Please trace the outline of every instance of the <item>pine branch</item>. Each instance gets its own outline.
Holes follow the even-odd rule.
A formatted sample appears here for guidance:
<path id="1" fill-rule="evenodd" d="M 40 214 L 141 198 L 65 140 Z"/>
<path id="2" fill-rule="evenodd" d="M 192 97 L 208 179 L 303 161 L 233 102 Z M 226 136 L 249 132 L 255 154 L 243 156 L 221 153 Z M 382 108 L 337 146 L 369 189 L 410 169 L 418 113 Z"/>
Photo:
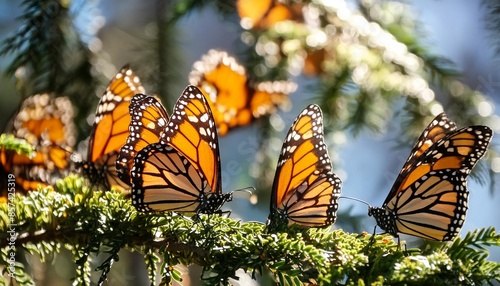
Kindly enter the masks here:
<path id="1" fill-rule="evenodd" d="M 500 32 L 500 3 L 495 0 L 482 0 L 482 4 L 485 6 L 487 13 L 486 23 L 486 27 L 490 30 L 492 42 L 495 44 L 495 50 L 498 55 L 500 52 L 500 42 L 499 38 Z"/>
<path id="2" fill-rule="evenodd" d="M 268 233 L 263 224 L 255 222 L 243 222 L 217 215 L 188 217 L 176 214 L 150 214 L 138 213 L 127 198 L 116 192 L 93 192 L 86 186 L 81 178 L 71 176 L 58 182 L 56 186 L 30 192 L 26 197 L 16 196 L 14 200 L 0 205 L 0 213 L 7 214 L 0 217 L 0 246 L 2 250 L 1 263 L 9 267 L 9 230 L 13 229 L 18 234 L 14 242 L 16 252 L 24 249 L 30 253 L 38 253 L 43 259 L 46 255 L 56 253 L 65 248 L 72 250 L 77 267 L 76 280 L 84 284 L 90 278 L 89 255 L 102 253 L 107 257 L 97 270 L 101 272 L 101 282 L 105 281 L 108 273 L 117 259 L 119 250 L 125 248 L 143 253 L 151 280 L 160 275 L 164 281 L 180 278 L 173 265 L 194 263 L 204 267 L 204 278 L 208 284 L 228 283 L 228 278 L 234 278 L 236 270 L 241 268 L 255 276 L 267 269 L 272 272 L 281 285 L 298 285 L 315 280 L 320 284 L 342 284 L 373 283 L 380 281 L 391 284 L 411 281 L 416 283 L 439 282 L 446 281 L 456 285 L 465 276 L 469 282 L 484 283 L 493 279 L 500 280 L 500 263 L 485 260 L 488 252 L 484 247 L 489 245 L 500 246 L 500 235 L 492 228 L 478 231 L 456 241 L 450 246 L 434 246 L 424 250 L 415 250 L 407 257 L 389 236 L 375 235 L 374 243 L 370 245 L 371 235 L 346 233 L 341 230 L 307 229 L 292 227 L 286 232 Z M 15 267 L 17 275 L 16 281 L 24 286 L 29 280 L 21 264 L 17 263 Z M 163 265 L 159 267 L 160 257 L 163 257 Z M 10 224 L 11 218 L 16 224 Z"/>
<path id="3" fill-rule="evenodd" d="M 5 148 L 5 150 L 12 150 L 18 153 L 18 154 L 22 154 L 28 156 L 30 156 L 35 150 L 35 148 L 24 139 L 17 138 L 12 134 L 0 134 L 0 149 Z"/>
<path id="4" fill-rule="evenodd" d="M 56 79 L 63 74 L 61 63 L 64 62 L 60 59 L 65 44 L 64 33 L 60 30 L 67 26 L 67 7 L 56 1 L 35 0 L 25 1 L 21 4 L 24 9 L 24 13 L 20 18 L 23 24 L 16 34 L 5 39 L 0 50 L 0 56 L 15 53 L 16 55 L 6 71 L 7 76 L 14 76 L 16 72 L 19 68 L 25 68 L 32 72 L 33 77 L 30 82 L 34 83 L 33 92 L 46 91 L 54 91 L 56 86 Z"/>
<path id="5" fill-rule="evenodd" d="M 0 46 L 0 56 L 13 55 L 13 59 L 8 66 L 5 72 L 6 76 L 17 78 L 17 86 L 23 98 L 40 92 L 53 92 L 57 96 L 64 95 L 69 97 L 75 105 L 79 107 L 76 119 L 78 128 L 89 125 L 85 121 L 94 99 L 91 95 L 95 94 L 95 90 L 98 82 L 95 75 L 96 71 L 90 72 L 94 68 L 91 63 L 94 53 L 89 50 L 88 45 L 81 40 L 80 35 L 76 30 L 73 21 L 77 15 L 70 15 L 69 7 L 72 2 L 52 0 L 25 0 L 20 3 L 23 13 L 18 20 L 20 25 L 17 31 L 2 42 Z M 79 132 L 84 135 L 89 132 Z"/>

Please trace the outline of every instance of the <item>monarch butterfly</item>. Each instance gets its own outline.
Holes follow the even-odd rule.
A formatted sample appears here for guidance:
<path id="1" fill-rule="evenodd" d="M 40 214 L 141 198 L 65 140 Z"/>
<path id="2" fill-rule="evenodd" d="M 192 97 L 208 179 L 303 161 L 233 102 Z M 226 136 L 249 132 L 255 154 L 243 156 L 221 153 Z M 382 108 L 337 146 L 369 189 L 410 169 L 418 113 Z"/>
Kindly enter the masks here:
<path id="1" fill-rule="evenodd" d="M 286 106 L 289 102 L 288 95 L 296 90 L 296 84 L 286 81 L 262 82 L 255 85 L 250 84 L 247 75 L 245 68 L 237 62 L 237 60 L 226 52 L 212 49 L 198 61 L 193 64 L 193 69 L 189 76 L 189 80 L 191 84 L 196 86 L 201 90 L 207 98 L 213 113 L 215 122 L 217 126 L 220 135 L 225 135 L 229 129 L 239 126 L 244 126 L 250 124 L 253 120 L 262 116 L 274 113 L 279 106 Z"/>
<path id="2" fill-rule="evenodd" d="M 47 94 L 36 94 L 23 101 L 18 112 L 13 119 L 9 132 L 18 138 L 24 139 L 34 147 L 34 153 L 30 157 L 2 148 L 0 152 L 0 162 L 2 166 L 3 172 L 11 174 L 15 176 L 16 187 L 23 192 L 53 183 L 55 179 L 65 175 L 69 164 L 69 155 L 75 143 L 73 120 L 73 109 L 70 100 L 65 97 L 57 97 Z M 2 197 L 5 192 L 2 187 Z M 6 175 L 1 177 L 5 179 Z"/>
<path id="3" fill-rule="evenodd" d="M 81 164 L 85 175 L 93 184 L 105 187 L 107 189 L 113 187 L 118 190 L 123 191 L 128 190 L 130 183 L 119 179 L 115 164 L 120 148 L 125 144 L 129 132 L 128 128 L 130 123 L 129 104 L 132 97 L 137 93 L 146 93 L 138 77 L 126 64 L 114 77 L 110 82 L 98 104 L 94 121 L 88 145 L 87 160 Z"/>
<path id="4" fill-rule="evenodd" d="M 305 108 L 297 117 L 289 130 L 282 147 L 272 188 L 271 205 L 271 211 L 268 222 L 271 229 L 275 229 L 287 224 L 296 224 L 307 227 L 322 227 L 330 225 L 335 222 L 342 182 L 332 171 L 331 163 L 324 140 L 322 114 L 319 106 L 312 104 Z"/>
<path id="5" fill-rule="evenodd" d="M 133 161 L 137 153 L 148 145 L 154 143 L 158 143 L 169 121 L 168 113 L 160 102 L 156 98 L 142 94 L 136 94 L 130 102 L 129 109 L 131 121 L 129 127 L 129 135 L 125 144 L 120 150 L 116 163 L 116 168 L 120 179 L 124 182 L 130 182 L 130 171 L 133 165 Z"/>
<path id="6" fill-rule="evenodd" d="M 430 240 L 445 241 L 453 240 L 458 234 L 465 220 L 466 212 L 468 208 L 468 191 L 466 185 L 468 175 L 486 151 L 492 136 L 492 130 L 485 126 L 471 126 L 456 130 L 456 125 L 448 119 L 447 114 L 441 113 L 431 122 L 418 139 L 402 169 L 382 206 L 383 207 L 369 207 L 369 215 L 374 217 L 378 226 L 395 237 L 400 233 L 408 234 Z"/>
<path id="7" fill-rule="evenodd" d="M 240 25 L 245 29 L 264 29 L 272 27 L 275 24 L 282 21 L 300 18 L 301 16 L 300 10 L 296 11 L 295 7 L 291 5 L 285 5 L 282 1 L 272 0 L 238 0 L 236 3 L 237 11 L 241 19 Z"/>
<path id="8" fill-rule="evenodd" d="M 134 164 L 131 171 L 132 187 L 132 203 L 140 211 L 173 211 L 182 212 L 213 213 L 219 210 L 223 203 L 232 199 L 232 193 L 222 194 L 220 158 L 217 131 L 210 107 L 200 90 L 194 86 L 188 86 L 183 92 L 176 104 L 167 127 L 161 137 L 159 143 L 150 144 L 139 152 L 134 159 Z"/>

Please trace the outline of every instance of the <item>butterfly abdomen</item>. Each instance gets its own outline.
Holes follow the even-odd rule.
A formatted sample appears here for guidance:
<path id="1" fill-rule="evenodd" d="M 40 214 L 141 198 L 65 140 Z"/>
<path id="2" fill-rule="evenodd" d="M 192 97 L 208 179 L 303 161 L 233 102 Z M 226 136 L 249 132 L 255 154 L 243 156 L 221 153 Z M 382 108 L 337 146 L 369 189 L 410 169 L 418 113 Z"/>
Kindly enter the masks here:
<path id="1" fill-rule="evenodd" d="M 200 204 L 195 213 L 210 214 L 215 213 L 219 211 L 224 203 L 232 200 L 232 193 L 221 194 L 213 193 L 211 194 L 205 195 L 205 194 L 200 196 Z"/>

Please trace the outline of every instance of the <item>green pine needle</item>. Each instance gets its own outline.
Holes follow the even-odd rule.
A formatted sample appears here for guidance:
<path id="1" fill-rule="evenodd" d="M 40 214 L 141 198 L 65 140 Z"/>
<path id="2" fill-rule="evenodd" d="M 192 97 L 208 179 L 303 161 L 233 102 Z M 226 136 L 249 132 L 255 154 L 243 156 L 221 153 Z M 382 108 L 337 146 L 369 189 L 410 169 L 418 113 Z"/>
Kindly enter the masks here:
<path id="1" fill-rule="evenodd" d="M 146 214 L 137 212 L 128 199 L 118 192 L 92 192 L 79 177 L 69 176 L 54 186 L 31 192 L 26 196 L 16 196 L 14 200 L 15 207 L 14 218 L 17 234 L 16 249 L 38 254 L 44 260 L 65 248 L 72 251 L 77 269 L 75 281 L 87 282 L 93 271 L 101 271 L 100 282 L 104 282 L 121 248 L 143 253 L 151 282 L 159 275 L 164 282 L 181 279 L 175 264 L 197 264 L 204 267 L 203 279 L 209 284 L 227 284 L 239 268 L 255 276 L 267 269 L 281 285 L 296 285 L 313 282 L 323 285 L 340 284 L 376 284 L 382 281 L 389 284 L 412 282 L 433 284 L 444 282 L 454 284 L 463 282 L 480 284 L 500 279 L 500 263 L 487 261 L 487 246 L 500 246 L 500 235 L 492 228 L 478 230 L 456 240 L 452 243 L 429 247 L 424 250 L 415 250 L 408 256 L 397 246 L 392 237 L 377 234 L 371 244 L 372 236 L 367 234 L 351 234 L 340 230 L 289 228 L 286 232 L 268 233 L 263 223 L 239 221 L 218 215 L 201 215 L 197 217 L 188 217 L 172 213 Z M 10 227 L 9 217 L 3 217 L 0 221 L 0 245 L 2 249 L 1 264 L 8 265 L 7 231 Z M 96 270 L 89 268 L 91 257 L 103 254 L 106 258 Z M 28 281 L 23 265 L 16 264 L 16 281 Z M 4 203 L 0 205 L 0 212 L 9 213 L 9 205 Z"/>

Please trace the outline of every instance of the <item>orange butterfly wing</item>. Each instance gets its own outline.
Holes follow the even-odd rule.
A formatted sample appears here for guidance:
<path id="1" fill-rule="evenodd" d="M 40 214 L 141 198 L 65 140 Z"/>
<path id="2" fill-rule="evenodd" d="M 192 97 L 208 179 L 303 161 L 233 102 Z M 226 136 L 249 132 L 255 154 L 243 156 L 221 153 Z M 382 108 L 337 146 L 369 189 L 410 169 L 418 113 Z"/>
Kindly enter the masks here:
<path id="1" fill-rule="evenodd" d="M 50 174 L 50 170 L 44 167 L 45 162 L 49 159 L 47 154 L 37 151 L 34 152 L 33 157 L 29 157 L 15 152 L 16 151 L 2 149 L 0 152 L 0 162 L 2 166 L 2 177 L 6 177 L 7 174 L 13 174 L 15 177 L 15 187 L 23 193 L 30 190 L 36 190 L 39 186 L 46 187 L 51 179 Z M 7 190 L 2 187 L 2 197 L 7 197 Z"/>
<path id="2" fill-rule="evenodd" d="M 287 6 L 272 0 L 261 0 L 257 1 L 253 0 L 238 0 L 236 3 L 237 11 L 241 19 L 241 26 L 246 29 L 250 29 L 254 28 L 261 29 L 271 28 L 276 23 L 287 20 L 291 20 L 294 16 L 293 11 Z"/>
<path id="3" fill-rule="evenodd" d="M 394 187 L 398 190 L 396 194 L 415 182 L 419 178 L 432 171 L 445 170 L 447 169 L 460 171 L 465 174 L 468 175 L 477 162 L 485 153 L 491 139 L 492 133 L 491 129 L 485 126 L 470 126 L 459 130 L 449 134 L 425 151 L 420 160 L 414 163 L 403 180 L 396 180 L 402 182 L 398 185 Z"/>
<path id="4" fill-rule="evenodd" d="M 44 186 L 54 183 L 55 179 L 64 176 L 67 172 L 67 168 L 69 164 L 69 155 L 75 143 L 73 119 L 73 110 L 72 105 L 68 98 L 64 97 L 59 97 L 55 98 L 48 94 L 37 94 L 26 99 L 22 104 L 12 123 L 12 132 L 15 137 L 27 140 L 36 149 L 31 157 L 19 154 L 14 151 L 2 149 L 0 152 L 0 162 L 2 166 L 3 172 L 13 174 L 16 178 L 16 187 L 20 190 L 24 191 L 36 189 L 39 186 Z"/>
<path id="5" fill-rule="evenodd" d="M 177 102 L 169 123 L 168 128 L 163 135 L 161 142 L 168 144 L 186 157 L 203 175 L 209 183 L 213 193 L 221 194 L 221 176 L 220 157 L 217 131 L 211 110 L 204 96 L 199 89 L 193 86 L 188 86 L 183 93 Z"/>
<path id="6" fill-rule="evenodd" d="M 129 127 L 129 135 L 125 144 L 120 150 L 119 155 L 116 161 L 116 166 L 119 178 L 124 182 L 130 184 L 130 171 L 133 165 L 133 160 L 138 152 L 143 149 L 148 145 L 154 143 L 158 143 L 162 135 L 165 130 L 169 120 L 167 112 L 161 103 L 156 98 L 142 94 L 137 94 L 131 100 L 129 108 L 131 120 Z"/>
<path id="7" fill-rule="evenodd" d="M 318 105 L 309 105 L 296 119 L 285 138 L 278 164 L 272 190 L 271 201 L 270 228 L 274 229 L 284 224 L 296 224 L 308 227 L 323 227 L 334 223 L 336 219 L 336 214 L 338 207 L 338 201 L 341 191 L 341 180 L 331 171 L 331 164 L 324 141 L 322 115 Z"/>
<path id="8" fill-rule="evenodd" d="M 244 126 L 249 124 L 255 119 L 275 112 L 277 108 L 287 105 L 289 102 L 288 94 L 294 92 L 296 88 L 296 84 L 286 81 L 264 82 L 253 86 L 249 83 L 246 71 L 244 67 L 238 63 L 236 59 L 224 51 L 216 50 L 210 50 L 207 54 L 203 56 L 201 60 L 194 63 L 192 71 L 189 76 L 190 83 L 198 87 L 206 97 L 212 110 L 219 134 L 224 136 L 231 129 L 240 126 Z"/>
<path id="9" fill-rule="evenodd" d="M 445 113 L 439 113 L 424 130 L 417 140 L 411 151 L 409 156 L 405 162 L 388 196 L 389 197 L 393 198 L 398 190 L 397 186 L 401 185 L 403 179 L 407 177 L 408 173 L 420 162 L 423 153 L 438 141 L 447 135 L 455 131 L 456 131 L 456 124 L 448 118 Z"/>
<path id="10" fill-rule="evenodd" d="M 120 190 L 128 189 L 128 185 L 118 178 L 115 162 L 120 149 L 126 142 L 129 133 L 128 128 L 130 121 L 129 108 L 128 108 L 131 98 L 137 93 L 146 93 L 139 79 L 128 66 L 124 66 L 115 76 L 110 82 L 105 92 L 99 101 L 89 142 L 87 163 L 83 166 L 89 180 L 98 185 L 102 185 L 107 188 L 114 187 Z"/>
<path id="11" fill-rule="evenodd" d="M 231 194 L 222 194 L 220 160 L 217 131 L 213 117 L 208 103 L 200 90 L 193 86 L 188 86 L 178 100 L 165 132 L 161 136 L 160 143 L 148 145 L 136 155 L 131 173 L 132 181 L 132 202 L 139 211 L 167 211 L 213 213 L 219 210 L 223 203 L 231 199 Z"/>
<path id="12" fill-rule="evenodd" d="M 194 166 L 190 161 L 175 149 L 169 145 L 158 143 L 154 143 L 149 145 L 138 153 L 134 159 L 134 165 L 131 170 L 132 186 L 132 204 L 140 211 L 165 211 L 211 213 L 215 211 L 211 211 L 206 206 L 205 200 L 209 198 L 212 192 L 211 187 L 208 182 Z"/>
<path id="13" fill-rule="evenodd" d="M 251 121 L 251 114 L 247 109 L 250 94 L 247 85 L 246 69 L 238 63 L 235 58 L 229 56 L 226 52 L 215 50 L 210 50 L 207 54 L 202 57 L 201 61 L 195 62 L 193 66 L 193 71 L 189 74 L 190 83 L 198 87 L 204 94 L 208 100 L 220 135 L 225 135 L 231 127 L 242 125 L 248 125 Z"/>
<path id="14" fill-rule="evenodd" d="M 289 105 L 289 101 L 288 94 L 293 93 L 296 89 L 296 85 L 290 82 L 286 81 L 273 81 L 275 82 L 265 81 L 267 82 L 262 82 L 256 85 L 255 89 L 253 91 L 253 95 L 250 101 L 249 105 L 249 109 L 253 118 L 257 118 L 277 112 L 278 107 L 286 109 Z"/>

